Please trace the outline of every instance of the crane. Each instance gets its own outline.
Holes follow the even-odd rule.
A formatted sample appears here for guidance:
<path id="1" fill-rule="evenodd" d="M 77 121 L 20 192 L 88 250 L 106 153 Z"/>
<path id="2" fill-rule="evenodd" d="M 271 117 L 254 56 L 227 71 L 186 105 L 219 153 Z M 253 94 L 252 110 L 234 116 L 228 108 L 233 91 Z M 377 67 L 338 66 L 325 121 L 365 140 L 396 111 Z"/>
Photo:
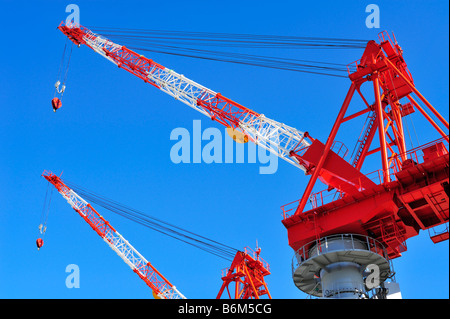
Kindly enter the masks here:
<path id="1" fill-rule="evenodd" d="M 266 283 L 264 277 L 270 274 L 270 269 L 269 264 L 260 257 L 261 248 L 258 248 L 254 251 L 247 247 L 242 251 L 237 252 L 230 266 L 222 271 L 223 277 L 222 276 L 223 283 L 217 296 L 216 299 L 220 299 L 226 289 L 228 297 L 232 299 L 230 288 L 230 284 L 234 282 L 234 299 L 249 299 L 251 298 L 260 299 L 260 296 L 268 295 L 269 299 L 272 298 Z"/>
<path id="2" fill-rule="evenodd" d="M 287 125 L 271 119 L 235 102 L 219 93 L 215 92 L 156 62 L 123 46 L 115 43 L 95 33 L 83 26 L 75 27 L 66 25 L 62 22 L 57 28 L 62 32 L 75 44 L 79 46 L 84 44 L 117 66 L 127 71 L 201 113 L 218 122 L 235 132 L 243 134 L 245 141 L 251 141 L 282 159 L 303 170 L 306 174 L 310 174 L 318 163 L 317 156 L 310 156 L 307 152 L 312 141 L 316 141 L 316 147 L 322 144 L 316 139 L 312 138 L 308 132 L 303 132 Z M 328 172 L 320 174 L 321 180 L 332 187 L 354 188 L 351 180 L 356 177 L 360 179 L 362 183 L 372 186 L 373 183 L 357 170 L 352 170 L 350 175 L 348 171 L 352 169 L 349 164 L 336 154 L 334 158 L 338 166 L 345 166 L 347 170 L 329 168 Z M 349 185 L 342 185 L 342 180 L 349 181 Z"/>
<path id="3" fill-rule="evenodd" d="M 403 57 L 403 51 L 394 37 L 394 42 L 385 31 L 379 34 L 379 42 L 369 41 L 361 58 L 348 66 L 348 73 L 351 84 L 324 148 L 320 148 L 317 154 L 320 158 L 301 199 L 282 206 L 283 224 L 288 232 L 289 244 L 295 252 L 293 260 L 293 280 L 299 289 L 312 295 L 330 298 L 355 298 L 366 294 L 362 272 L 367 266 L 376 265 L 381 283 L 394 274 L 389 260 L 400 257 L 407 249 L 406 240 L 419 234 L 420 230 L 428 230 L 431 239 L 435 244 L 449 239 L 449 185 L 448 122 L 417 89 Z M 342 124 L 368 113 L 367 121 L 357 142 L 351 168 L 359 171 L 366 157 L 380 152 L 381 168 L 364 176 L 371 179 L 369 184 L 356 176 L 352 179 L 354 188 L 348 188 L 349 181 L 341 181 L 345 187 L 328 188 L 322 191 L 312 192 L 319 175 L 327 166 L 336 164 L 330 149 Z M 403 126 L 403 118 L 418 110 L 441 137 L 407 151 Z M 357 91 L 365 107 L 361 111 L 347 115 L 348 106 Z M 370 105 L 368 94 L 363 94 L 362 85 L 368 83 L 372 88 L 374 103 Z M 441 226 L 445 226 L 444 230 L 434 231 Z M 305 209 L 309 200 L 312 206 Z M 378 144 L 374 142 L 378 133 Z M 436 123 L 429 112 L 437 119 Z"/>
<path id="4" fill-rule="evenodd" d="M 49 171 L 44 171 L 42 175 L 48 182 L 52 184 L 71 206 L 91 227 L 121 258 L 151 289 L 155 299 L 187 299 L 184 295 L 174 286 L 149 262 L 107 221 L 87 201 L 64 182 L 60 177 Z M 216 299 L 220 299 L 225 288 L 227 289 L 229 298 L 242 299 L 260 299 L 260 296 L 267 295 L 271 298 L 267 285 L 264 280 L 265 276 L 270 275 L 269 264 L 260 257 L 261 247 L 254 251 L 246 246 L 243 251 L 237 251 L 231 264 L 225 271 L 226 275 L 222 278 L 224 282 Z M 236 282 L 236 293 L 232 297 L 228 287 L 231 282 Z M 139 219 L 135 214 L 131 219 L 145 225 L 145 218 Z M 105 206 L 112 205 L 110 209 L 124 207 L 119 203 L 109 203 Z M 38 250 L 43 246 L 43 239 L 39 237 L 36 242 Z M 199 246 L 199 239 L 208 240 L 204 237 L 198 239 L 196 238 L 192 240 Z M 181 228 L 175 226 L 178 233 L 184 232 Z M 168 228 L 169 224 L 163 222 L 163 227 Z M 122 216 L 127 216 L 125 211 L 121 211 Z M 189 236 L 197 236 L 193 233 L 189 232 Z M 102 197 L 102 202 L 105 203 L 106 198 Z M 205 242 L 210 246 L 214 242 Z M 158 229 L 153 225 L 152 229 Z M 41 234 L 45 233 L 44 229 Z M 174 234 L 170 235 L 175 238 Z"/>
<path id="5" fill-rule="evenodd" d="M 406 249 L 405 240 L 418 234 L 420 229 L 425 230 L 448 222 L 448 134 L 449 124 L 423 96 L 414 85 L 412 77 L 403 58 L 403 51 L 396 41 L 394 42 L 385 31 L 379 34 L 380 44 L 372 40 L 368 43 L 361 59 L 348 65 L 348 72 L 351 85 L 325 146 L 320 161 L 307 185 L 304 195 L 300 200 L 282 206 L 283 214 L 283 223 L 288 230 L 292 247 L 297 249 L 317 235 L 310 231 L 306 234 L 306 220 L 314 220 L 315 225 L 322 230 L 322 234 L 330 234 L 339 229 L 357 233 L 376 234 L 387 247 L 390 258 L 399 257 Z M 377 152 L 381 153 L 382 168 L 364 176 L 372 181 L 366 183 L 355 176 L 353 180 L 355 188 L 342 191 L 343 187 L 337 187 L 336 200 L 331 204 L 329 199 L 324 199 L 331 189 L 314 193 L 310 193 L 318 177 L 318 171 L 325 168 L 325 160 L 334 161 L 333 154 L 327 156 L 327 152 L 334 141 L 341 124 L 368 113 L 367 125 L 358 141 L 352 167 L 359 171 L 366 157 Z M 402 118 L 415 111 L 419 111 L 440 134 L 441 138 L 410 150 L 406 149 Z M 365 106 L 363 110 L 351 115 L 345 115 L 353 96 L 357 91 Z M 375 103 L 369 104 L 360 87 L 366 83 L 372 83 Z M 413 92 L 438 119 L 445 128 L 447 133 L 435 122 L 417 100 L 412 97 Z M 379 145 L 370 150 L 378 130 Z M 314 204 L 311 210 L 304 211 L 308 199 Z M 443 240 L 448 239 L 448 229 L 439 237 Z M 410 102 L 401 104 L 401 98 L 405 98 Z M 336 211 L 349 209 L 349 214 Z M 335 216 L 331 217 L 330 212 L 336 212 Z M 322 212 L 328 216 L 323 218 Z"/>
<path id="6" fill-rule="evenodd" d="M 309 134 L 266 117 L 163 66 L 82 26 L 75 27 L 61 23 L 58 28 L 77 46 L 85 45 L 111 62 L 226 127 L 240 132 L 245 136 L 244 141 L 251 141 L 300 169 L 307 175 L 311 176 L 301 199 L 282 206 L 282 223 L 287 228 L 289 244 L 295 252 L 293 263 L 297 265 L 293 271 L 294 283 L 304 292 L 325 296 L 355 295 L 354 290 L 363 294 L 361 268 L 367 267 L 374 259 L 384 272 L 381 277 L 383 281 L 391 275 L 390 259 L 399 257 L 406 249 L 406 239 L 418 235 L 420 230 L 430 230 L 437 226 L 448 224 L 448 181 L 448 134 L 449 124 L 415 86 L 399 45 L 385 32 L 379 33 L 379 43 L 373 40 L 368 42 L 361 58 L 348 66 L 348 74 L 351 84 L 331 131 L 325 144 Z M 412 150 L 407 150 L 402 119 L 417 110 L 442 137 Z M 336 137 L 342 124 L 367 114 L 367 123 L 358 139 L 353 159 L 350 163 L 339 155 L 339 144 Z M 362 174 L 361 169 L 367 156 L 379 152 L 382 168 L 370 174 Z M 348 115 L 347 110 L 356 92 L 361 98 L 364 108 L 356 113 Z M 375 102 L 371 104 L 361 89 L 363 83 L 371 83 Z M 349 278 L 358 283 L 355 287 L 331 288 L 340 285 L 338 278 Z M 432 236 L 434 243 L 449 239 L 448 225 L 446 231 Z M 324 191 L 312 193 L 318 179 L 328 187 Z M 349 250 L 353 251 L 354 258 L 347 259 Z M 374 144 L 377 131 L 379 145 Z M 329 274 L 341 271 L 340 275 L 334 276 Z M 312 209 L 305 210 L 309 201 Z M 330 262 L 330 255 L 338 259 Z M 432 119 L 432 115 L 437 118 L 439 123 Z"/>
<path id="7" fill-rule="evenodd" d="M 67 201 L 71 206 L 91 227 L 108 245 L 111 249 L 117 253 L 122 259 L 152 290 L 154 297 L 158 299 L 186 299 L 186 297 L 174 286 L 149 262 L 106 220 L 87 202 L 64 183 L 60 177 L 49 171 L 45 171 L 42 175 L 46 180 L 54 186 L 57 190 Z"/>

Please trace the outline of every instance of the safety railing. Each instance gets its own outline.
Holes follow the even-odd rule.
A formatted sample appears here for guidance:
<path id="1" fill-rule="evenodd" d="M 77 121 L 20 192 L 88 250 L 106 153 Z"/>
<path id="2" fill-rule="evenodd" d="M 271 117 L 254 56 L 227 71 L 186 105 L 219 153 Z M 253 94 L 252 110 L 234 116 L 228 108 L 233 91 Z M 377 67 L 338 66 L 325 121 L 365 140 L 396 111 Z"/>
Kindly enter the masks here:
<path id="1" fill-rule="evenodd" d="M 334 141 L 332 145 L 331 150 L 342 158 L 348 161 L 348 159 L 346 159 L 349 154 L 349 150 L 348 149 L 344 143 L 340 141 Z"/>
<path id="2" fill-rule="evenodd" d="M 397 154 L 389 159 L 390 166 L 387 173 L 390 181 L 397 181 L 396 174 L 402 170 L 407 160 L 414 165 L 420 164 L 424 162 L 424 154 L 423 150 L 435 146 L 438 152 L 442 154 L 448 153 L 449 145 L 447 140 L 448 136 L 438 139 L 415 148 L 408 151 L 403 154 Z M 304 211 L 311 210 L 342 198 L 346 194 L 337 189 L 330 191 L 326 189 L 317 192 L 313 192 L 310 196 L 309 201 L 306 205 Z M 363 176 L 378 185 L 383 184 L 385 180 L 385 172 L 381 168 Z M 281 206 L 283 220 L 284 219 L 291 217 L 298 206 L 301 199 L 299 199 Z M 364 190 L 361 177 L 350 181 L 348 182 L 353 185 L 360 191 Z"/>
<path id="3" fill-rule="evenodd" d="M 255 252 L 255 251 L 248 247 L 245 247 L 244 249 L 244 253 L 255 260 L 256 261 L 258 261 L 262 267 L 263 268 L 269 272 L 270 272 L 270 266 L 264 259 L 259 256 L 259 252 Z M 228 267 L 221 270 L 222 276 L 223 277 L 227 276 L 229 271 L 230 267 Z"/>
<path id="4" fill-rule="evenodd" d="M 259 253 L 260 253 L 259 251 L 255 252 L 255 251 L 248 247 L 245 247 L 244 250 L 245 253 L 251 257 L 256 261 L 258 261 L 261 263 L 262 267 L 268 271 L 270 271 L 270 266 L 264 259 L 260 257 Z"/>
<path id="5" fill-rule="evenodd" d="M 305 206 L 304 212 L 313 209 L 314 209 L 337 200 L 343 198 L 346 194 L 338 189 L 331 190 L 325 189 L 320 191 L 311 193 L 309 200 Z M 288 218 L 294 214 L 296 209 L 298 206 L 301 199 L 299 199 L 281 206 L 283 220 L 284 219 Z M 369 179 L 373 182 L 378 185 L 384 183 L 384 171 L 380 169 L 364 175 L 364 177 Z M 362 178 L 361 177 L 349 181 L 349 184 L 353 184 L 360 192 L 364 190 Z M 394 167 L 390 167 L 388 173 L 391 181 L 396 180 Z"/>
<path id="6" fill-rule="evenodd" d="M 382 43 L 388 41 L 393 49 L 394 49 L 397 54 L 401 54 L 400 53 L 396 45 L 394 44 L 398 43 L 393 41 L 392 40 L 388 32 L 386 30 L 381 32 L 378 35 L 380 43 Z M 395 41 L 395 36 L 393 33 L 394 39 Z"/>
<path id="7" fill-rule="evenodd" d="M 388 261 L 389 261 L 389 257 L 387 251 L 382 243 L 371 237 L 357 234 L 339 234 L 329 236 L 314 240 L 304 245 L 296 251 L 292 261 L 292 272 L 293 274 L 300 264 L 312 257 L 315 257 L 319 255 L 334 251 L 333 245 L 329 244 L 337 240 L 345 241 L 347 244 L 345 248 L 347 250 L 366 250 L 378 254 Z"/>
<path id="8" fill-rule="evenodd" d="M 443 149 L 439 150 L 444 154 L 447 154 L 449 147 L 448 136 L 446 136 L 420 146 L 410 150 L 404 153 L 406 158 L 412 160 L 417 164 L 424 163 L 424 155 L 423 150 L 434 146 L 437 148 L 443 146 Z M 399 173 L 402 169 L 401 164 L 399 165 L 398 163 L 403 163 L 400 161 L 393 161 L 393 165 L 394 173 Z M 395 158 L 403 158 L 402 154 L 398 154 Z"/>

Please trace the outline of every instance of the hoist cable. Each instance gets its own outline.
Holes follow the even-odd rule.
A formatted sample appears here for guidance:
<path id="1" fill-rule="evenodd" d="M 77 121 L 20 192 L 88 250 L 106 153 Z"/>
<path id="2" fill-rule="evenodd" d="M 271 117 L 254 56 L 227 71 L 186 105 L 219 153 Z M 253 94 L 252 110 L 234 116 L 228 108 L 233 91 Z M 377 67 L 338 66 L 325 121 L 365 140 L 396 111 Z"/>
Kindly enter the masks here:
<path id="1" fill-rule="evenodd" d="M 67 45 L 69 39 L 67 37 L 63 51 L 62 57 L 61 58 L 60 65 L 58 71 L 57 79 L 56 84 L 60 80 L 64 64 L 65 57 Z M 55 98 L 56 96 L 56 94 L 60 92 L 58 92 L 58 87 L 55 83 L 54 96 Z"/>
<path id="2" fill-rule="evenodd" d="M 242 53 L 242 49 L 248 49 L 252 50 L 261 48 L 286 50 L 305 49 L 356 49 L 365 48 L 367 40 L 342 38 L 310 37 L 262 35 L 224 33 L 174 31 L 135 29 L 127 29 L 96 27 L 91 27 L 92 30 L 131 49 L 184 57 L 232 63 L 299 72 L 346 78 L 348 77 L 347 68 L 345 64 L 270 56 Z M 227 51 L 216 51 L 204 49 L 212 46 L 226 48 L 236 48 L 241 49 L 239 53 Z"/>
<path id="3" fill-rule="evenodd" d="M 247 61 L 218 58 L 214 57 L 200 56 L 190 54 L 186 54 L 167 51 L 151 49 L 146 48 L 130 47 L 132 49 L 150 52 L 179 56 L 208 60 L 223 62 L 227 62 L 231 63 L 262 67 L 283 70 L 292 71 L 315 74 L 331 76 L 336 77 L 347 78 L 347 76 L 342 74 L 334 74 L 330 73 L 313 71 L 305 69 L 290 67 L 287 65 L 278 64 L 271 63 L 273 64 L 265 64 L 260 62 L 254 61 Z"/>
<path id="4" fill-rule="evenodd" d="M 51 202 L 53 193 L 53 187 L 50 192 L 50 196 L 48 196 L 49 190 L 49 182 L 47 185 L 43 208 L 41 214 L 39 228 L 40 233 L 44 236 L 45 236 L 48 218 L 50 211 Z"/>
<path id="5" fill-rule="evenodd" d="M 98 195 L 92 195 L 92 192 L 80 189 L 70 183 L 66 183 L 71 185 L 79 194 L 88 200 L 110 211 L 135 222 L 173 238 L 184 242 L 220 257 L 227 257 L 227 259 L 231 258 L 237 250 L 204 237 L 193 233 L 150 216 L 146 215 L 141 212 L 100 196 Z M 227 247 L 227 250 L 226 250 L 222 247 Z M 186 233 L 191 235 L 184 234 Z"/>
<path id="6" fill-rule="evenodd" d="M 42 224 L 44 219 L 45 219 L 46 207 L 47 203 L 48 191 L 49 187 L 49 183 L 48 182 L 46 192 L 44 200 L 44 203 L 40 218 L 40 224 Z"/>
<path id="7" fill-rule="evenodd" d="M 63 51 L 62 57 L 61 58 L 60 65 L 58 71 L 57 80 L 59 80 L 59 78 L 60 78 L 64 63 L 65 54 L 67 45 L 69 39 L 67 37 Z"/>
<path id="8" fill-rule="evenodd" d="M 201 41 L 219 42 L 224 45 L 227 42 L 248 44 L 250 43 L 271 44 L 306 45 L 332 47 L 353 47 L 364 48 L 368 40 L 360 39 L 337 38 L 323 37 L 307 37 L 291 36 L 269 35 L 247 34 L 225 33 L 201 32 L 177 31 L 138 29 L 104 28 L 106 27 L 90 27 L 91 30 L 96 31 L 104 35 L 115 36 L 122 36 L 138 38 L 144 38 L 156 40 L 161 39 L 177 40 L 188 41 L 192 40 Z"/>
<path id="9" fill-rule="evenodd" d="M 119 203 L 74 184 L 70 182 L 65 181 L 66 184 L 81 196 L 87 200 L 100 206 L 112 212 L 128 219 L 170 237 L 184 242 L 209 253 L 231 261 L 238 250 L 234 248 L 211 239 L 166 222 L 154 217 L 147 215 L 140 211 Z"/>
<path id="10" fill-rule="evenodd" d="M 71 59 L 73 48 L 74 43 L 72 41 L 72 43 L 68 59 L 67 65 L 65 69 L 65 73 L 64 78 L 62 83 L 64 86 L 67 79 L 68 72 Z"/>
<path id="11" fill-rule="evenodd" d="M 174 46 L 158 45 L 150 45 L 149 48 L 154 47 L 167 49 L 177 51 L 182 51 L 204 53 L 205 55 L 209 55 L 214 56 L 214 55 L 227 57 L 234 58 L 238 58 L 244 61 L 246 59 L 250 61 L 258 61 L 270 63 L 286 64 L 287 66 L 317 68 L 319 69 L 348 72 L 347 71 L 346 65 L 327 62 L 323 62 L 307 60 L 296 59 L 288 58 L 281 58 L 249 54 L 218 51 L 205 50 L 190 48 L 186 48 Z M 142 50 L 147 48 L 145 47 L 133 46 L 133 48 Z M 135 45 L 133 42 L 131 45 Z"/>
<path id="12" fill-rule="evenodd" d="M 213 39 L 182 38 L 180 37 L 153 37 L 131 36 L 118 34 L 105 33 L 101 34 L 111 39 L 128 40 L 133 40 L 143 42 L 175 44 L 196 45 L 204 46 L 225 47 L 248 48 L 263 48 L 296 49 L 356 49 L 363 48 L 365 47 L 359 44 L 331 43 L 307 42 L 288 42 L 266 41 L 249 41 L 235 40 Z"/>

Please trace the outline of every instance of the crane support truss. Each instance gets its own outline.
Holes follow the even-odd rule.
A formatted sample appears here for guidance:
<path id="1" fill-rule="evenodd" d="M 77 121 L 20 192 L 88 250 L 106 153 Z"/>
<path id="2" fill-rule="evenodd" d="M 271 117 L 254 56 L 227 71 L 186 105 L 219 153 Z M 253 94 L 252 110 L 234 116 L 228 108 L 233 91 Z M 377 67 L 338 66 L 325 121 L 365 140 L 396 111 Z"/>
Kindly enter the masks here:
<path id="1" fill-rule="evenodd" d="M 374 41 L 369 41 L 361 58 L 348 66 L 349 78 L 352 82 L 326 143 L 317 153 L 320 158 L 313 172 L 302 198 L 295 202 L 282 206 L 283 214 L 283 224 L 288 229 L 289 245 L 296 251 L 305 244 L 325 236 L 346 233 L 353 233 L 373 237 L 385 246 L 391 259 L 399 257 L 407 249 L 405 240 L 419 234 L 420 230 L 430 230 L 447 226 L 431 238 L 435 243 L 449 238 L 448 224 L 449 220 L 449 124 L 423 96 L 414 85 L 413 79 L 403 58 L 403 51 L 397 42 L 393 42 L 385 31 L 379 35 L 379 44 Z M 353 180 L 356 189 L 348 187 L 352 180 L 340 181 L 345 185 L 340 186 L 338 181 L 334 189 L 329 188 L 317 193 L 312 193 L 316 180 L 321 178 L 326 167 L 336 165 L 337 160 L 331 151 L 331 147 L 342 124 L 369 112 L 368 123 L 358 141 L 356 154 L 352 166 L 359 172 L 366 157 L 379 152 L 382 168 L 363 177 L 357 175 Z M 441 137 L 436 140 L 411 150 L 406 150 L 405 135 L 403 129 L 403 118 L 416 111 L 420 112 Z M 364 103 L 365 109 L 351 115 L 345 114 L 356 92 Z M 373 96 L 365 97 L 361 91 L 361 86 L 366 83 L 373 87 Z M 315 147 L 315 140 L 302 159 L 306 160 Z M 413 92 L 426 107 L 422 107 L 412 96 Z M 340 164 L 340 170 L 353 171 Z M 375 103 L 370 105 L 367 101 L 374 97 Z M 308 202 L 312 202 L 311 208 L 304 210 Z M 436 117 L 438 121 L 433 120 L 427 111 Z M 378 143 L 373 143 L 378 135 Z"/>
<path id="2" fill-rule="evenodd" d="M 303 132 L 265 117 L 147 58 L 92 32 L 83 26 L 78 28 L 60 24 L 59 29 L 75 43 L 86 45 L 119 67 L 126 70 L 221 124 L 242 131 L 253 142 L 301 169 L 311 176 L 302 198 L 294 203 L 297 207 L 286 210 L 283 205 L 283 224 L 287 228 L 290 246 L 295 250 L 305 244 L 321 237 L 345 232 L 372 236 L 383 243 L 387 248 L 390 259 L 399 257 L 406 248 L 405 240 L 417 235 L 420 229 L 425 231 L 448 222 L 448 134 L 449 124 L 415 87 L 412 77 L 403 58 L 403 51 L 397 43 L 392 41 L 386 32 L 379 33 L 380 43 L 369 41 L 361 58 L 347 67 L 351 84 L 329 136 L 325 144 Z M 410 158 L 411 152 L 406 149 L 402 118 L 415 111 L 419 111 L 441 135 L 441 140 L 432 145 L 424 145 L 420 150 L 424 155 L 423 162 L 419 161 L 420 155 Z M 332 150 L 341 124 L 367 113 L 370 114 L 369 124 L 358 141 L 357 153 L 351 165 Z M 360 171 L 367 156 L 375 153 L 381 154 L 381 169 L 376 172 L 380 178 L 374 181 Z M 322 197 L 323 192 L 313 194 L 312 190 L 318 179 L 328 186 L 327 192 L 334 192 L 332 203 L 318 203 L 318 194 Z M 347 110 L 356 92 L 362 98 L 365 108 L 355 114 L 347 115 Z M 363 83 L 371 83 L 375 102 L 371 106 L 361 91 Z M 434 237 L 436 241 L 448 239 L 448 229 L 445 234 Z M 309 200 L 314 204 L 312 210 L 303 211 Z M 413 92 L 425 106 L 421 107 L 413 97 Z M 374 140 L 378 137 L 379 146 L 372 149 Z M 433 120 L 425 108 L 435 116 L 440 124 Z M 426 178 L 425 187 L 416 181 Z M 403 103 L 402 99 L 408 99 L 410 103 Z"/>
<path id="3" fill-rule="evenodd" d="M 245 107 L 187 78 L 183 75 L 165 67 L 123 46 L 117 44 L 81 26 L 78 28 L 67 26 L 62 23 L 58 28 L 77 45 L 84 44 L 119 67 L 124 69 L 208 117 L 226 126 L 242 131 L 251 141 L 306 172 L 307 168 L 292 155 L 295 154 L 300 155 L 307 149 L 310 144 L 306 139 L 305 133 L 279 122 L 272 120 Z"/>
<path id="4" fill-rule="evenodd" d="M 223 283 L 216 299 L 220 299 L 226 289 L 227 295 L 230 299 L 260 299 L 261 296 L 267 295 L 270 300 L 272 298 L 264 278 L 265 276 L 270 275 L 270 269 L 268 263 L 259 256 L 261 250 L 260 248 L 255 251 L 247 247 L 242 251 L 237 252 L 230 267 L 223 270 Z M 233 287 L 229 288 L 234 282 L 234 295 L 232 295 Z"/>
<path id="5" fill-rule="evenodd" d="M 182 294 L 149 262 L 119 233 L 88 203 L 70 188 L 56 175 L 48 171 L 44 171 L 42 176 L 55 187 L 58 191 L 67 201 L 71 206 L 91 227 L 108 245 L 111 249 L 115 251 L 122 259 L 152 290 L 155 298 L 162 299 L 185 299 L 185 296 Z"/>

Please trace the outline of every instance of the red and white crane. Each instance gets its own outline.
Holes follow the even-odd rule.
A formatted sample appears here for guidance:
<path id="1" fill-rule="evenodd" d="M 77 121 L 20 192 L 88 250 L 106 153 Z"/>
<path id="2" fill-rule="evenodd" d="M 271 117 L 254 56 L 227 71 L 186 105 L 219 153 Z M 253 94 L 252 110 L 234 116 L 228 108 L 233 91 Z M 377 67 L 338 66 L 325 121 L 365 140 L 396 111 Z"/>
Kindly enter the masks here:
<path id="1" fill-rule="evenodd" d="M 42 175 L 49 183 L 51 183 L 69 204 L 91 227 L 126 264 L 151 288 L 153 295 L 156 299 L 186 299 L 186 297 L 174 286 L 149 262 L 101 215 L 84 198 L 78 194 L 63 181 L 60 177 L 49 171 L 45 171 Z M 233 259 L 230 267 L 226 269 L 225 274 L 222 279 L 224 282 L 216 299 L 220 299 L 225 288 L 227 290 L 229 298 L 242 299 L 260 299 L 260 296 L 267 295 L 271 298 L 267 285 L 264 279 L 265 276 L 270 275 L 269 266 L 260 256 L 260 248 L 254 251 L 247 247 L 242 251 L 237 251 Z M 43 246 L 43 242 L 42 238 L 38 238 L 36 242 L 38 250 Z M 235 284 L 235 294 L 231 295 L 229 286 L 233 281 Z M 41 229 L 44 225 L 40 225 L 41 234 L 45 234 L 45 229 Z M 179 232 L 183 230 L 175 226 Z M 117 203 L 114 206 L 121 205 Z M 164 223 L 166 228 L 168 224 Z M 193 236 L 195 234 L 188 232 Z"/>
<path id="2" fill-rule="evenodd" d="M 185 299 L 185 296 L 174 286 L 148 261 L 107 221 L 87 202 L 64 183 L 61 178 L 49 171 L 44 171 L 42 176 L 57 189 L 57 190 L 67 201 L 71 206 L 92 228 L 108 245 L 152 290 L 154 297 L 158 299 Z"/>
<path id="3" fill-rule="evenodd" d="M 75 28 L 61 24 L 58 28 L 77 45 L 84 44 L 119 67 L 122 68 L 201 113 L 222 124 L 242 132 L 253 142 L 305 171 L 303 165 L 290 156 L 290 152 L 297 152 L 310 144 L 306 139 L 307 135 L 303 132 L 268 118 L 249 109 L 216 92 L 197 83 L 174 71 L 159 64 L 148 58 L 111 41 L 97 34 L 82 26 Z"/>
<path id="4" fill-rule="evenodd" d="M 372 256 L 385 268 L 387 259 L 399 257 L 406 249 L 405 240 L 424 230 L 448 223 L 449 212 L 448 141 L 449 123 L 423 96 L 415 86 L 411 75 L 403 58 L 403 52 L 397 42 L 393 42 L 386 33 L 380 33 L 379 42 L 369 41 L 361 58 L 347 68 L 351 84 L 325 145 L 307 133 L 268 118 L 245 107 L 125 47 L 115 43 L 83 27 L 73 27 L 62 24 L 57 28 L 77 45 L 84 44 L 113 63 L 219 123 L 243 133 L 246 138 L 302 170 L 311 177 L 302 198 L 283 207 L 283 224 L 288 232 L 289 243 L 296 253 L 298 267 L 294 274 L 294 280 L 299 288 L 306 292 L 313 288 L 318 294 L 322 292 L 320 285 L 331 277 L 325 270 L 327 265 L 322 263 L 324 274 L 309 272 L 306 262 L 319 259 L 329 254 L 337 255 L 348 250 L 348 242 L 353 250 L 359 245 L 364 254 L 356 256 L 354 262 L 366 267 L 363 255 L 374 254 L 382 257 Z M 441 136 L 439 140 L 433 141 L 413 150 L 407 150 L 403 128 L 403 118 L 417 109 Z M 342 124 L 363 115 L 368 115 L 367 124 L 358 140 L 355 155 L 350 163 L 344 159 L 333 148 L 336 144 L 336 136 Z M 361 173 L 361 168 L 366 157 L 379 152 L 381 160 L 381 169 L 374 172 L 376 176 Z M 358 112 L 348 115 L 347 110 L 356 92 L 361 97 L 363 108 Z M 372 83 L 375 103 L 371 104 L 360 88 L 365 83 Z M 324 252 L 321 237 L 334 243 L 337 250 Z M 318 179 L 327 185 L 327 189 L 318 193 L 312 192 Z M 361 271 L 340 265 L 347 272 L 344 276 L 360 276 Z M 448 231 L 431 238 L 436 242 L 448 239 Z M 356 234 L 363 237 L 328 237 L 346 233 Z M 355 287 L 341 288 L 335 291 L 359 290 Z M 328 201 L 324 200 L 328 192 L 334 197 Z M 311 209 L 304 210 L 309 202 L 313 203 Z M 329 287 L 339 284 L 334 280 Z M 378 143 L 374 143 L 378 132 Z M 423 107 L 415 98 L 423 102 Z"/>

